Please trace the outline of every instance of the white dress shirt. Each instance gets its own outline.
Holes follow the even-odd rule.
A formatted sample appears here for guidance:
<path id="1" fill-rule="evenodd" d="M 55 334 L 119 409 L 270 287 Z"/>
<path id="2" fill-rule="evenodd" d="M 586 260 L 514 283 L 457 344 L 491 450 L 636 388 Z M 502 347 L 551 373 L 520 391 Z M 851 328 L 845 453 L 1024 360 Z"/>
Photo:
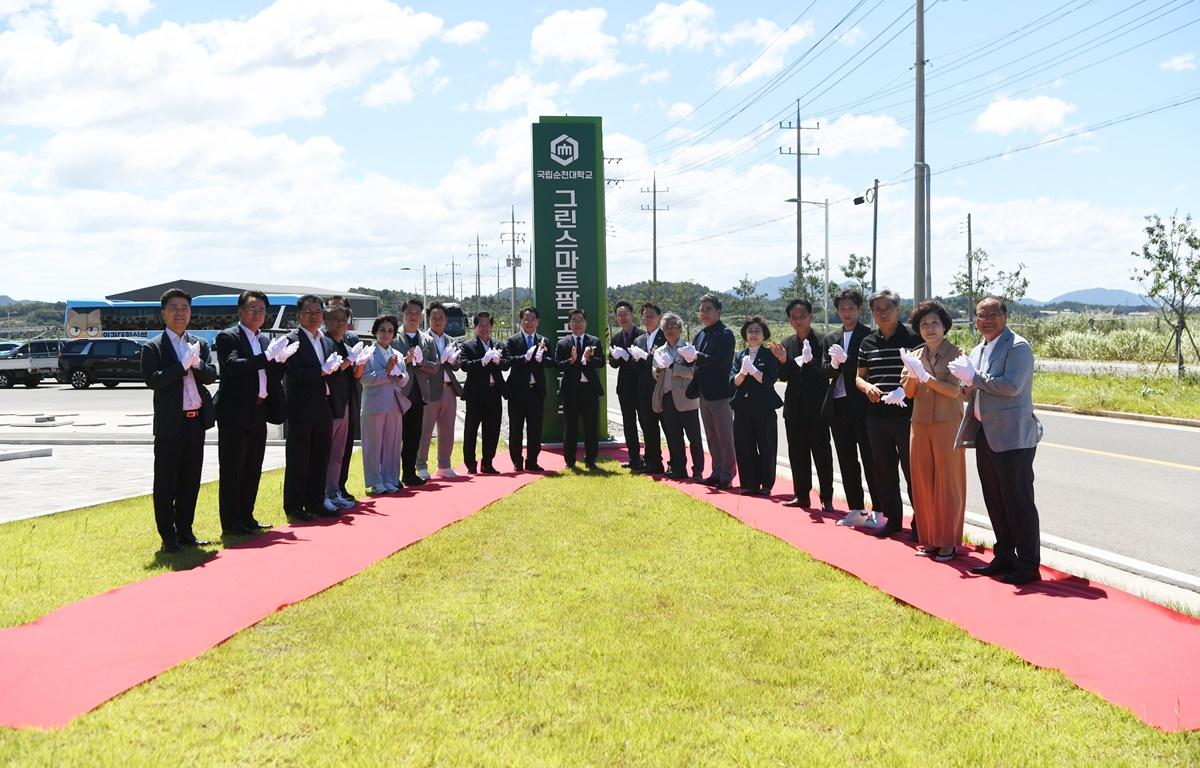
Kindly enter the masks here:
<path id="1" fill-rule="evenodd" d="M 441 357 L 448 345 L 448 342 L 443 335 L 441 335 L 430 333 L 435 343 L 435 349 L 438 351 L 439 361 Z M 443 383 L 449 383 L 450 379 L 449 373 L 443 365 Z"/>
<path id="2" fill-rule="evenodd" d="M 572 338 L 577 351 L 587 347 L 584 344 L 584 335 L 575 336 L 573 333 Z M 585 372 L 586 368 L 581 369 L 580 382 L 585 383 L 589 381 Z M 582 365 L 582 352 L 580 352 L 579 360 Z"/>
<path id="3" fill-rule="evenodd" d="M 262 349 L 256 333 L 252 331 L 243 324 L 239 323 L 240 328 L 247 339 L 254 355 L 262 354 Z M 267 376 L 264 368 L 257 371 L 258 379 L 258 398 L 264 401 L 267 397 Z"/>
<path id="4" fill-rule="evenodd" d="M 977 372 L 982 372 L 986 371 L 988 366 L 992 347 L 993 344 L 985 341 L 980 354 L 980 359 L 976 367 Z M 973 396 L 973 412 L 975 419 L 982 423 L 979 401 L 979 390 L 977 389 Z"/>
<path id="5" fill-rule="evenodd" d="M 840 373 L 835 379 L 834 391 L 832 397 L 835 399 L 844 398 L 846 395 L 845 383 L 842 375 Z M 850 340 L 853 334 L 853 329 L 849 330 L 843 330 L 843 339 L 842 348 L 848 352 L 850 344 Z"/>
<path id="6" fill-rule="evenodd" d="M 183 391 L 182 410 L 187 411 L 199 410 L 202 404 L 198 389 L 190 367 L 185 372 L 183 380 Z M 168 329 L 166 331 L 174 349 L 178 360 L 182 363 L 188 351 L 188 342 L 185 337 L 178 336 Z"/>
<path id="7" fill-rule="evenodd" d="M 311 334 L 302 327 L 300 329 L 305 337 L 307 337 L 311 344 L 319 361 L 323 366 L 326 359 L 323 353 L 322 345 L 318 341 L 323 335 L 319 329 L 315 334 Z M 325 384 L 325 394 L 328 395 L 330 394 L 328 383 Z"/>

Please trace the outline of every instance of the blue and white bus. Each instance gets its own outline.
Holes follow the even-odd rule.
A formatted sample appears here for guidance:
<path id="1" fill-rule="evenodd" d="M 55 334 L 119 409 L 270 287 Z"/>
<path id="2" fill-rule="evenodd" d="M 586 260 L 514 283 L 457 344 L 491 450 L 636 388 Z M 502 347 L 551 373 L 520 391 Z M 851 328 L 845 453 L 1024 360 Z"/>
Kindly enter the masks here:
<path id="1" fill-rule="evenodd" d="M 66 302 L 64 322 L 64 339 L 71 340 L 130 337 L 137 338 L 153 338 L 165 331 L 160 301 L 114 301 L 102 299 L 73 299 Z M 192 313 L 188 331 L 214 344 L 216 333 L 237 324 L 237 294 L 195 296 L 192 301 Z M 297 327 L 296 302 L 300 296 L 285 294 L 268 294 L 270 305 L 263 328 L 264 332 L 286 332 Z"/>

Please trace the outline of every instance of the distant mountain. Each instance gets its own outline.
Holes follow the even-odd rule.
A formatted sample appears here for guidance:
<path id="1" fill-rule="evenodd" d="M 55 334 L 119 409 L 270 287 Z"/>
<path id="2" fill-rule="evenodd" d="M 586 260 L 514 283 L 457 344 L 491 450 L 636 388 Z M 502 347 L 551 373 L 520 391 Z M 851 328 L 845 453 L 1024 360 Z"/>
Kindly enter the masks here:
<path id="1" fill-rule="evenodd" d="M 1120 289 L 1093 288 L 1073 291 L 1058 296 L 1045 303 L 1056 304 L 1069 302 L 1098 307 L 1133 306 L 1152 306 L 1151 302 L 1145 297 L 1129 291 Z"/>
<path id="2" fill-rule="evenodd" d="M 20 303 L 19 301 L 12 298 L 6 295 L 0 295 L 0 306 L 8 306 L 14 304 Z"/>
<path id="3" fill-rule="evenodd" d="M 1044 306 L 1049 302 L 1040 301 L 1035 299 L 1027 298 L 1023 298 L 1018 301 L 1018 303 L 1025 306 L 1038 307 Z"/>
<path id="4" fill-rule="evenodd" d="M 792 282 L 794 273 L 789 272 L 783 275 L 764 278 L 755 282 L 755 292 L 761 294 L 765 294 L 768 299 L 777 299 L 780 295 L 780 291 L 786 289 Z M 840 289 L 849 285 L 858 285 L 854 281 L 846 280 L 838 283 Z M 723 292 L 729 294 L 734 294 L 734 287 Z M 831 282 L 837 282 L 833 277 L 831 272 Z"/>

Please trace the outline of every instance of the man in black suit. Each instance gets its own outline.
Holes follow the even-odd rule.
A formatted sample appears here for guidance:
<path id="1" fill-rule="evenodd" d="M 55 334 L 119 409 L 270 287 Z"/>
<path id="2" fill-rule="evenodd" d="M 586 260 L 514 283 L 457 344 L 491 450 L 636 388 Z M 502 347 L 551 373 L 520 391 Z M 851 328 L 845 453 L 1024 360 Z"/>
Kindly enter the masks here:
<path id="1" fill-rule="evenodd" d="M 289 519 L 305 522 L 320 516 L 337 516 L 324 508 L 325 473 L 330 451 L 332 420 L 329 398 L 327 360 L 335 351 L 335 344 L 320 331 L 324 313 L 321 298 L 309 294 L 300 297 L 297 304 L 300 327 L 287 335 L 288 344 L 297 343 L 299 349 L 287 359 L 285 377 L 288 427 L 285 452 L 284 509 Z"/>
<path id="2" fill-rule="evenodd" d="M 785 311 L 795 333 L 771 349 L 780 364 L 779 380 L 786 382 L 783 412 L 795 496 L 784 505 L 808 508 L 811 502 L 812 468 L 815 462 L 822 510 L 833 512 L 833 467 L 829 427 L 821 412 L 829 382 L 822 370 L 824 347 L 820 337 L 811 329 L 812 305 L 808 300 L 798 298 L 790 301 Z"/>
<path id="3" fill-rule="evenodd" d="M 461 345 L 460 362 L 461 369 L 466 371 L 466 380 L 463 390 L 463 398 L 466 402 L 463 446 L 464 460 L 469 472 L 475 474 L 479 469 L 476 459 L 476 438 L 482 424 L 482 471 L 486 474 L 499 474 L 492 464 L 498 444 L 503 405 L 502 400 L 507 397 L 506 384 L 502 372 L 510 366 L 500 347 L 491 340 L 492 319 L 490 313 L 483 311 L 476 313 L 473 320 L 475 337 Z"/>
<path id="4" fill-rule="evenodd" d="M 208 343 L 186 332 L 191 316 L 191 296 L 177 287 L 163 292 L 160 302 L 166 331 L 142 348 L 141 367 L 144 381 L 153 391 L 154 468 L 153 503 L 156 524 L 164 553 L 176 553 L 182 545 L 198 546 L 210 543 L 196 538 L 192 528 L 203 463 L 204 432 L 216 422 L 212 398 L 205 385 L 216 381 L 217 371 L 210 361 Z"/>
<path id="5" fill-rule="evenodd" d="M 348 405 L 348 434 L 343 453 L 338 481 L 337 494 L 352 505 L 358 501 L 348 490 L 346 486 L 355 440 L 360 438 L 361 429 L 360 418 L 362 386 L 359 376 L 351 376 L 353 380 Z M 360 340 L 353 328 L 354 316 L 349 300 L 339 295 L 333 295 L 328 301 L 329 308 L 340 307 L 346 311 L 347 325 L 339 347 L 353 348 Z"/>
<path id="6" fill-rule="evenodd" d="M 516 471 L 544 472 L 537 461 L 541 448 L 546 388 L 545 366 L 553 361 L 546 356 L 547 344 L 545 337 L 536 332 L 541 316 L 535 307 L 527 306 L 520 310 L 521 331 L 509 337 L 506 341 L 503 354 L 508 362 L 510 372 L 507 380 L 509 424 L 508 448 Z M 522 458 L 523 436 L 527 442 L 526 457 Z"/>
<path id="7" fill-rule="evenodd" d="M 219 433 L 218 454 L 220 467 L 219 504 L 222 533 L 226 535 L 248 534 L 270 527 L 257 521 L 253 514 L 262 470 L 268 422 L 281 424 L 286 413 L 282 383 L 283 366 L 267 360 L 265 353 L 269 345 L 268 336 L 260 332 L 270 302 L 263 292 L 251 290 L 242 293 L 238 300 L 239 325 L 220 331 L 215 341 L 220 377 L 215 403 Z"/>
<path id="8" fill-rule="evenodd" d="M 406 366 L 411 373 L 407 385 L 402 392 L 410 401 L 412 407 L 404 414 L 402 425 L 401 467 L 402 471 L 401 482 L 407 486 L 418 486 L 428 482 L 417 474 L 417 458 L 421 437 L 425 404 L 414 367 L 420 363 L 413 359 L 424 340 L 420 325 L 424 310 L 424 304 L 416 298 L 410 298 L 401 306 L 402 328 L 396 333 L 392 344 L 404 357 Z"/>
<path id="9" fill-rule="evenodd" d="M 697 350 L 695 380 L 698 384 L 700 403 L 699 408 L 713 468 L 712 474 L 702 480 L 704 484 L 726 489 L 730 487 L 736 470 L 736 462 L 731 404 L 734 389 L 730 378 L 736 343 L 734 333 L 720 320 L 722 305 L 716 294 L 709 293 L 700 298 L 699 317 L 704 326 L 690 345 Z"/>
<path id="10" fill-rule="evenodd" d="M 645 333 L 634 324 L 633 307 L 628 301 L 617 301 L 614 312 L 619 329 L 611 336 L 609 350 L 609 364 L 618 371 L 616 390 L 622 416 L 622 421 L 629 462 L 622 465 L 636 472 L 643 471 L 644 465 L 638 435 L 638 415 L 637 410 L 639 375 L 637 361 L 630 353 L 630 349 Z"/>
<path id="11" fill-rule="evenodd" d="M 586 314 L 582 309 L 574 308 L 568 313 L 568 326 L 570 333 L 558 342 L 555 352 L 555 361 L 562 375 L 559 393 L 563 411 L 564 423 L 563 447 L 567 468 L 574 468 L 576 460 L 579 420 L 583 423 L 585 463 L 589 470 L 597 470 L 599 399 L 603 392 L 602 381 L 604 361 L 599 338 L 586 333 Z"/>
<path id="12" fill-rule="evenodd" d="M 641 427 L 644 444 L 642 471 L 648 474 L 664 474 L 660 427 L 660 416 L 653 410 L 653 393 L 655 388 L 652 355 L 654 349 L 666 343 L 665 336 L 659 328 L 662 312 L 657 304 L 648 301 L 642 305 L 641 312 L 645 333 L 636 340 L 634 347 L 645 351 L 647 355 L 643 359 L 639 352 L 630 350 L 638 376 L 636 399 L 638 420 Z"/>

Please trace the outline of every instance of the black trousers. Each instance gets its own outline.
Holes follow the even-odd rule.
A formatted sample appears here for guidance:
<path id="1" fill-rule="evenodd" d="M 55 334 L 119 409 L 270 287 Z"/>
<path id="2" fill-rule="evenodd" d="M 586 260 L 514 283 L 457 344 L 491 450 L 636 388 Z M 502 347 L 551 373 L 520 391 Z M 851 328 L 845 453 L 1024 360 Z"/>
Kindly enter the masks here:
<path id="1" fill-rule="evenodd" d="M 421 437 L 424 403 L 420 394 L 419 387 L 414 385 L 411 394 L 411 408 L 403 414 L 402 427 L 401 466 L 402 482 L 406 482 L 416 475 L 416 458 Z"/>
<path id="2" fill-rule="evenodd" d="M 285 450 L 284 507 L 286 513 L 292 514 L 298 511 L 306 511 L 311 514 L 323 513 L 325 480 L 331 447 L 332 417 L 327 407 L 322 407 L 313 421 L 289 421 Z"/>
<path id="3" fill-rule="evenodd" d="M 1019 572 L 1036 572 L 1040 564 L 1040 523 L 1034 497 L 1034 477 L 1033 464 L 1036 448 L 1016 449 L 1005 451 L 992 451 L 981 426 L 976 441 L 976 461 L 984 500 L 996 539 L 994 550 L 996 561 L 1010 564 Z"/>
<path id="4" fill-rule="evenodd" d="M 482 460 L 484 465 L 491 466 L 498 446 L 503 404 L 501 394 L 493 388 L 489 390 L 483 397 L 468 399 L 465 410 L 463 448 L 464 461 L 469 468 L 477 467 L 476 452 L 477 434 L 482 425 Z"/>
<path id="5" fill-rule="evenodd" d="M 544 396 L 540 395 L 534 385 L 514 385 L 511 381 L 508 406 L 509 420 L 508 448 L 514 467 L 519 470 L 526 465 L 536 465 L 541 448 L 544 413 Z M 523 445 L 527 445 L 526 457 L 522 459 Z"/>
<path id="6" fill-rule="evenodd" d="M 267 431 L 265 414 L 259 412 L 254 422 L 248 425 L 229 420 L 218 422 L 219 496 L 219 513 L 222 531 L 230 531 L 247 527 L 254 518 L 253 514 L 261 477 Z M 262 411 L 265 406 L 259 405 L 255 410 Z"/>
<path id="7" fill-rule="evenodd" d="M 704 449 L 702 444 L 699 410 L 678 411 L 670 394 L 665 392 L 662 399 L 662 412 L 660 417 L 669 452 L 669 467 L 672 474 L 687 477 L 687 458 L 684 441 L 685 434 L 691 455 L 692 475 L 696 479 L 703 475 L 705 467 Z"/>
<path id="8" fill-rule="evenodd" d="M 624 393 L 618 392 L 618 400 L 622 417 L 622 423 L 628 455 L 628 461 L 631 467 L 639 467 L 643 465 L 641 449 L 638 433 L 638 400 L 636 392 L 628 392 Z"/>
<path id="9" fill-rule="evenodd" d="M 829 426 L 816 412 L 788 413 L 784 420 L 789 462 L 791 466 L 795 496 L 807 502 L 811 495 L 812 483 L 812 465 L 816 464 L 821 505 L 831 505 L 833 498 L 833 462 Z M 861 480 L 858 487 L 861 500 Z M 853 510 L 863 507 L 850 505 Z"/>
<path id="10" fill-rule="evenodd" d="M 563 443 L 565 460 L 569 466 L 576 462 L 579 425 L 581 419 L 583 433 L 585 462 L 592 463 L 596 461 L 598 454 L 598 424 L 599 398 L 596 392 L 589 387 L 580 386 L 563 396 L 564 434 Z"/>
<path id="11" fill-rule="evenodd" d="M 872 452 L 873 467 L 876 487 L 872 491 L 873 509 L 887 516 L 888 526 L 897 527 L 902 525 L 903 513 L 902 498 L 899 483 L 899 475 L 902 470 L 911 504 L 911 489 L 909 451 L 910 420 L 901 417 L 869 418 L 865 421 Z"/>
<path id="12" fill-rule="evenodd" d="M 638 421 L 641 427 L 644 444 L 643 457 L 643 463 L 648 470 L 660 472 L 664 469 L 663 464 L 662 447 L 660 429 L 660 416 L 653 411 L 652 396 L 652 390 L 638 393 L 636 405 Z"/>
<path id="13" fill-rule="evenodd" d="M 740 486 L 745 490 L 763 490 L 770 492 L 776 479 L 778 431 L 778 425 L 774 410 L 752 408 L 749 403 L 743 402 L 734 411 L 734 448 Z"/>
<path id="14" fill-rule="evenodd" d="M 203 464 L 204 430 L 203 417 L 198 414 L 192 418 L 185 418 L 176 434 L 171 436 L 154 436 L 154 462 L 153 503 L 156 526 L 164 546 L 174 546 L 182 539 L 194 538 L 193 523 Z"/>
<path id="15" fill-rule="evenodd" d="M 879 508 L 880 498 L 876 488 L 871 447 L 864 416 L 850 407 L 846 398 L 833 399 L 833 417 L 831 426 L 842 482 L 850 509 L 862 510 L 866 509 L 863 485 L 864 475 L 874 510 Z M 861 456 L 861 471 L 859 460 Z"/>

